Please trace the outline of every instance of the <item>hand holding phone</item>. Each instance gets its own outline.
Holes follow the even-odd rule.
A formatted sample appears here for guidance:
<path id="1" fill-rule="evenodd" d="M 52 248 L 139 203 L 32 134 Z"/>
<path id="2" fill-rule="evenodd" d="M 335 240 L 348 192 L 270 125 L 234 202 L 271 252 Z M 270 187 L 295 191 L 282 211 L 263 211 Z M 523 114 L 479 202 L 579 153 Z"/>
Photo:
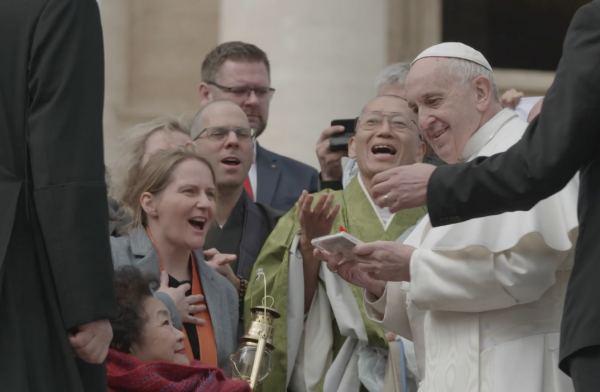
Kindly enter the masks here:
<path id="1" fill-rule="evenodd" d="M 348 147 L 349 141 L 355 134 L 355 119 L 341 119 L 337 120 L 333 120 L 331 123 L 331 126 L 344 126 L 344 131 L 333 135 L 329 139 L 329 147 L 330 151 L 348 151 Z"/>
<path id="2" fill-rule="evenodd" d="M 331 126 L 324 130 L 321 134 L 317 142 L 316 148 L 316 152 L 321 170 L 321 181 L 329 182 L 330 181 L 342 181 L 343 173 L 342 158 L 348 156 L 348 143 L 354 132 L 354 120 L 333 120 Z"/>

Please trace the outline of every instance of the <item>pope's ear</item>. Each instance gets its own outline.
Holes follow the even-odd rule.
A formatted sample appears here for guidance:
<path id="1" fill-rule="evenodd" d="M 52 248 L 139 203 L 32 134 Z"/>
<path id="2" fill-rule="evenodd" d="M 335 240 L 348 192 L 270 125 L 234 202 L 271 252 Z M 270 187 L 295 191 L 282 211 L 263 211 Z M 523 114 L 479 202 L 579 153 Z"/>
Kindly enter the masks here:
<path id="1" fill-rule="evenodd" d="M 425 155 L 427 148 L 426 143 L 422 141 L 420 141 L 417 148 L 417 154 L 415 159 L 415 163 L 421 163 Z"/>
<path id="2" fill-rule="evenodd" d="M 348 146 L 348 157 L 351 158 L 356 158 L 355 143 L 355 137 L 351 137 L 353 138 L 350 138 Z"/>
<path id="3" fill-rule="evenodd" d="M 479 76 L 473 80 L 476 96 L 476 103 L 478 111 L 482 112 L 486 111 L 489 106 L 494 98 L 493 95 L 493 89 L 492 84 L 489 79 L 483 76 Z"/>

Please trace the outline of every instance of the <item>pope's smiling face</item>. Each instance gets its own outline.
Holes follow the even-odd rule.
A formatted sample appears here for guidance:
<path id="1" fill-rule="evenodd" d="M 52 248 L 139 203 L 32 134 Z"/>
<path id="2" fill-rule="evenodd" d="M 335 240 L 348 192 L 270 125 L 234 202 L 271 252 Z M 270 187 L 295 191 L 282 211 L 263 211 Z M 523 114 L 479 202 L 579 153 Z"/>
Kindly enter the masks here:
<path id="1" fill-rule="evenodd" d="M 427 57 L 419 60 L 413 64 L 407 78 L 406 85 L 408 103 L 413 112 L 418 113 L 418 122 L 421 132 L 440 158 L 449 163 L 454 163 L 458 161 L 469 139 L 479 129 L 482 119 L 482 108 L 478 106 L 478 94 L 476 78 L 472 83 L 466 84 L 457 77 L 449 73 L 447 69 L 447 59 L 438 57 Z"/>
<path id="2" fill-rule="evenodd" d="M 369 102 L 362 111 L 356 127 L 356 135 L 349 141 L 349 156 L 356 159 L 363 179 L 370 179 L 380 172 L 399 166 L 413 164 L 421 161 L 425 151 L 425 146 L 419 137 L 419 133 L 416 123 L 417 118 L 408 107 L 406 100 L 398 97 L 390 96 L 380 96 Z"/>

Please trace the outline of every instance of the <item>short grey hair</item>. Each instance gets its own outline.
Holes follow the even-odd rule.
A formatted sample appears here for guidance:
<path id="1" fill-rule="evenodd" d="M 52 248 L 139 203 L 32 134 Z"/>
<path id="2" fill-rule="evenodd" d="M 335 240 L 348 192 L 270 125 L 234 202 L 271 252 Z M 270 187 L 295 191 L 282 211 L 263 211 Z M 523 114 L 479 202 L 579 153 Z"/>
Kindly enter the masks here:
<path id="1" fill-rule="evenodd" d="M 190 136 L 193 141 L 196 139 L 203 130 L 204 121 L 203 114 L 205 110 L 209 107 L 214 105 L 223 104 L 232 105 L 239 108 L 243 111 L 238 105 L 231 101 L 227 100 L 216 100 L 209 103 L 203 107 L 197 112 L 192 121 L 190 128 Z"/>
<path id="2" fill-rule="evenodd" d="M 456 58 L 447 58 L 447 69 L 450 74 L 460 79 L 464 84 L 468 84 L 478 77 L 482 76 L 486 78 L 490 81 L 492 88 L 492 95 L 495 101 L 499 102 L 499 93 L 493 77 L 493 72 L 479 64 L 468 60 Z"/>
<path id="3" fill-rule="evenodd" d="M 131 200 L 126 200 L 128 192 L 136 183 L 139 179 L 139 175 L 141 171 L 141 164 L 145 151 L 146 140 L 153 134 L 158 131 L 162 131 L 168 134 L 175 132 L 180 132 L 190 136 L 190 129 L 189 124 L 183 117 L 177 118 L 168 116 L 158 118 L 146 123 L 140 124 L 124 132 L 119 139 L 119 143 L 117 147 L 117 159 L 113 165 L 109 167 L 108 178 L 110 179 L 109 186 L 109 195 L 113 198 L 122 206 L 131 204 Z"/>
<path id="4" fill-rule="evenodd" d="M 381 71 L 379 73 L 376 78 L 375 86 L 376 88 L 377 93 L 381 87 L 389 83 L 405 84 L 406 79 L 408 74 L 410 70 L 410 63 L 395 63 L 388 66 Z"/>

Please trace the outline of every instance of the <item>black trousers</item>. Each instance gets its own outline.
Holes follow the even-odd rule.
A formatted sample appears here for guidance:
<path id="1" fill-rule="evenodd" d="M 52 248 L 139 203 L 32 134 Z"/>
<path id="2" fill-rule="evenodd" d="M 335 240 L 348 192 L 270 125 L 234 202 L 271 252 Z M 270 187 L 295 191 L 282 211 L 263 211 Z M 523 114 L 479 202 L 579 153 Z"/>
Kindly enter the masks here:
<path id="1" fill-rule="evenodd" d="M 600 391 L 600 346 L 590 346 L 577 351 L 569 357 L 569 368 L 576 392 L 595 392 Z"/>

